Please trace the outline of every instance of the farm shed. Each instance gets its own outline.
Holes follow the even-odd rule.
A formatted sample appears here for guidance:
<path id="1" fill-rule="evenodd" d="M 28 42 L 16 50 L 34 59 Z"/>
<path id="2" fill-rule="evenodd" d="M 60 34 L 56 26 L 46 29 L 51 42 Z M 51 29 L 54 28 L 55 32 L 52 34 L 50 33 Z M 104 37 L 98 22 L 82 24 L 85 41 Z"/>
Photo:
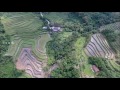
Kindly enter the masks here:
<path id="1" fill-rule="evenodd" d="M 97 73 L 98 72 L 100 71 L 98 67 L 96 65 L 92 65 L 92 70 Z"/>

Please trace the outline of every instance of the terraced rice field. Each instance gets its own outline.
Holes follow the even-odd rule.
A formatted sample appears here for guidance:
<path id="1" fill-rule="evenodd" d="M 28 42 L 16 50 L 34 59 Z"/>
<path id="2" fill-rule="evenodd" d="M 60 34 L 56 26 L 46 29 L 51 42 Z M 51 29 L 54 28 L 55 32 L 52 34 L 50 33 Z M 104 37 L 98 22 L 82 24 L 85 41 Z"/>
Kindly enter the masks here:
<path id="1" fill-rule="evenodd" d="M 31 49 L 29 48 L 23 48 L 18 58 L 18 60 L 16 64 L 17 69 L 22 70 L 26 70 L 24 71 L 33 77 L 38 78 L 43 78 L 44 77 L 44 73 L 42 69 L 42 63 L 35 58 L 31 53 Z"/>
<path id="2" fill-rule="evenodd" d="M 10 46 L 9 47 L 9 48 L 5 55 L 8 56 L 13 56 L 14 58 L 14 62 L 18 56 L 19 56 L 20 52 L 21 49 L 25 47 L 30 47 L 31 48 L 33 53 L 40 61 L 48 59 L 47 58 L 46 51 L 46 47 L 45 47 L 47 42 L 52 39 L 50 38 L 49 34 L 42 34 L 44 35 L 40 35 L 42 36 L 35 39 L 22 39 L 24 40 L 20 39 L 13 39 L 13 40 Z"/>
<path id="3" fill-rule="evenodd" d="M 12 35 L 20 32 L 24 33 L 22 32 L 34 32 L 35 31 L 42 26 L 42 21 L 38 20 L 40 19 L 32 13 L 28 12 L 29 13 L 24 13 L 23 11 L 23 13 L 18 12 L 16 13 L 7 13 L 3 14 L 3 17 L 2 15 L 1 20 L 3 24 L 7 34 Z"/>
<path id="4" fill-rule="evenodd" d="M 37 46 L 35 47 L 39 50 L 38 51 L 44 54 L 46 53 L 46 49 L 45 46 L 47 42 L 51 40 L 51 38 L 49 34 L 45 34 L 41 35 L 41 38 L 37 40 L 37 45 L 36 43 Z"/>
<path id="5" fill-rule="evenodd" d="M 11 35 L 11 45 L 10 45 L 8 50 L 5 55 L 8 56 L 13 56 L 13 60 L 16 64 L 17 68 L 23 70 L 31 76 L 34 77 L 44 77 L 44 75 L 42 69 L 42 63 L 46 61 L 47 61 L 46 48 L 46 44 L 51 38 L 49 34 L 47 33 L 42 33 L 40 30 L 42 27 L 43 22 L 34 14 L 30 12 L 25 12 L 27 13 L 21 12 L 17 12 L 13 13 L 7 12 L 1 16 L 2 25 L 3 23 L 5 30 L 8 35 Z M 23 76 L 24 77 L 29 77 L 24 74 Z M 42 71 L 39 71 L 40 70 Z"/>
<path id="6" fill-rule="evenodd" d="M 8 50 L 5 55 L 8 56 L 14 56 L 17 48 L 19 47 L 17 46 L 21 43 L 21 39 L 17 39 L 19 40 L 14 40 L 10 43 L 12 44 L 10 45 Z"/>
<path id="7" fill-rule="evenodd" d="M 51 39 L 49 36 L 49 34 L 46 34 L 42 35 L 42 37 L 37 38 L 39 39 L 34 39 L 24 40 L 26 41 L 23 40 L 21 44 L 20 43 L 18 47 L 16 51 L 15 49 L 16 53 L 14 56 L 15 56 L 15 63 L 16 61 L 17 60 L 19 59 L 16 59 L 20 56 L 21 50 L 23 50 L 26 46 L 26 48 L 30 48 L 31 50 L 31 54 L 39 61 L 43 62 L 47 60 L 46 50 L 45 52 L 46 49 L 45 46 L 47 42 Z M 44 35 L 45 37 L 46 35 L 46 40 L 44 40 L 40 43 L 38 43 Z M 41 47 L 43 47 L 43 48 L 41 51 Z"/>
<path id="8" fill-rule="evenodd" d="M 91 36 L 91 39 L 87 46 L 86 45 L 85 51 L 88 56 L 100 57 L 110 59 L 115 59 L 115 53 L 114 52 L 111 48 L 103 35 L 98 33 L 99 34 L 95 34 Z"/>

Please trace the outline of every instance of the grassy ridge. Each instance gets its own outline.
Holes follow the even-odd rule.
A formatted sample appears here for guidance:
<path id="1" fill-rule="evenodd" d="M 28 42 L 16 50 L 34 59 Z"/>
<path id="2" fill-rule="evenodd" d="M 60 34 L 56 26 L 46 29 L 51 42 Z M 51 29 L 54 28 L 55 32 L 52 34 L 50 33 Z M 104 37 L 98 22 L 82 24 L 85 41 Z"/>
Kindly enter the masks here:
<path id="1" fill-rule="evenodd" d="M 78 61 L 81 74 L 81 77 L 84 77 L 84 74 L 86 77 L 86 75 L 90 77 L 92 77 L 94 75 L 91 69 L 91 66 L 88 62 L 88 57 L 85 53 L 84 50 L 84 46 L 86 41 L 86 37 L 82 37 L 78 38 L 78 39 L 75 44 L 75 54 L 76 58 Z M 82 76 L 82 74 L 83 74 L 83 75 Z"/>

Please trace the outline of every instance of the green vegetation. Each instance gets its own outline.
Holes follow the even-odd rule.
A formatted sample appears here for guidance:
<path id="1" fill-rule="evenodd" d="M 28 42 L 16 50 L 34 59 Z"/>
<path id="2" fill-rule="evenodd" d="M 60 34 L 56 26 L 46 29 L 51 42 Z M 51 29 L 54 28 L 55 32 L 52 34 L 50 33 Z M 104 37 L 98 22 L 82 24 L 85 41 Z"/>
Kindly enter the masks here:
<path id="1" fill-rule="evenodd" d="M 110 24 L 100 27 L 101 33 L 105 36 L 111 47 L 115 52 L 116 54 L 116 61 L 117 59 L 119 63 L 120 60 L 119 57 L 120 59 L 120 38 L 119 40 L 120 36 L 120 22 L 118 22 Z"/>
<path id="2" fill-rule="evenodd" d="M 68 18 L 69 12 L 68 13 L 66 12 L 55 12 L 49 13 L 48 12 L 44 13 L 45 15 L 44 14 L 45 18 L 46 18 L 50 20 L 52 22 L 60 23 L 60 24 L 64 23 L 64 21 Z"/>
<path id="3" fill-rule="evenodd" d="M 120 20 L 119 17 L 119 11 L 118 13 L 116 12 L 93 12 L 95 13 L 91 12 L 85 12 L 87 13 L 83 12 L 76 12 L 76 15 L 80 18 L 80 22 L 84 24 L 82 25 L 88 26 L 89 26 L 89 25 L 93 27 L 97 27 L 108 24 L 112 23 L 117 22 Z"/>
<path id="4" fill-rule="evenodd" d="M 22 13 L 6 13 L 8 12 L 4 13 L 2 17 L 1 18 L 1 22 L 3 23 L 5 30 L 8 35 L 21 34 L 28 32 L 36 33 L 34 32 L 42 26 L 42 23 L 37 16 L 36 16 L 32 13 L 29 12 L 27 13 L 22 12 L 24 13 L 20 12 Z"/>
<path id="5" fill-rule="evenodd" d="M 74 78 L 85 77 L 84 75 L 91 77 L 94 75 L 90 67 L 91 66 L 88 62 L 88 58 L 85 53 L 84 51 L 84 47 L 86 40 L 86 39 L 87 38 L 83 37 L 77 35 L 79 34 L 73 33 L 68 37 L 67 37 L 64 39 L 60 39 L 61 35 L 61 34 L 57 35 L 59 36 L 53 39 L 55 40 L 50 41 L 47 46 L 50 46 L 46 49 L 48 49 L 48 53 L 49 57 L 52 57 L 48 60 L 50 61 L 49 65 L 51 65 L 55 63 L 58 63 L 59 64 L 59 68 L 58 68 L 51 73 L 51 76 L 57 78 Z M 67 32 L 64 32 L 63 36 Z"/>
<path id="6" fill-rule="evenodd" d="M 88 56 L 85 54 L 84 49 L 86 41 L 87 38 L 85 37 L 79 37 L 75 43 L 75 54 L 76 58 L 78 61 L 78 65 L 81 73 L 81 77 L 84 77 L 82 74 L 86 75 L 90 77 L 94 76 L 94 75 L 91 69 L 91 66 L 88 62 Z"/>
<path id="7" fill-rule="evenodd" d="M 40 13 L 38 12 L 1 12 L 0 15 L 0 78 L 31 78 L 31 76 L 27 74 L 23 71 L 20 71 L 16 69 L 15 64 L 21 52 L 22 48 L 31 48 L 32 50 L 32 55 L 38 60 L 39 60 L 45 64 L 45 66 L 47 62 L 47 66 L 45 67 L 44 68 L 46 72 L 50 70 L 48 69 L 54 65 L 58 65 L 58 68 L 52 71 L 51 70 L 50 76 L 54 78 L 82 78 L 87 77 L 110 78 L 115 78 L 120 77 L 120 65 L 116 63 L 120 63 L 120 13 L 118 12 L 63 12 L 43 12 L 44 18 L 40 18 Z M 107 48 L 115 51 L 115 60 L 108 60 L 103 58 L 89 57 L 87 56 L 85 52 L 85 48 L 88 43 L 90 40 L 91 35 L 98 33 L 98 32 L 105 36 L 111 48 Z M 43 30 L 42 27 L 47 25 L 44 21 L 46 17 L 51 23 L 57 23 L 61 25 L 62 31 L 58 32 L 54 32 L 47 30 Z M 92 71 L 91 67 L 92 65 L 96 65 L 100 70 L 101 71 L 97 74 Z M 94 48 L 90 50 L 93 50 L 97 50 L 94 44 L 89 48 Z M 112 55 L 110 51 L 109 55 Z M 105 46 L 102 43 L 103 47 Z M 96 52 L 95 53 L 97 56 Z"/>
<path id="8" fill-rule="evenodd" d="M 36 14 L 34 14 L 31 12 L 23 13 L 25 12 L 20 12 L 16 13 L 6 12 L 1 15 L 1 28 L 4 28 L 4 31 L 7 38 L 12 39 L 8 42 L 4 40 L 4 42 L 3 40 L 4 44 L 8 44 L 9 44 L 6 49 L 6 51 L 3 49 L 5 52 L 3 53 L 2 51 L 2 53 L 4 57 L 8 57 L 11 56 L 12 58 L 11 62 L 12 61 L 10 65 L 14 64 L 13 65 L 13 68 L 12 67 L 12 65 L 10 69 L 17 68 L 15 66 L 16 61 L 17 61 L 19 56 L 22 49 L 22 48 L 26 48 L 27 47 L 32 49 L 32 53 L 38 60 L 43 61 L 41 60 L 46 60 L 47 58 L 46 51 L 46 47 L 45 47 L 47 42 L 52 39 L 50 37 L 48 33 L 48 32 L 43 31 L 42 29 L 43 23 Z M 29 77 L 31 76 L 24 74 L 26 73 L 20 73 L 22 74 L 18 76 L 19 78 L 24 77 Z M 5 46 L 6 45 L 3 45 L 1 48 Z M 3 39 L 2 37 L 1 39 Z M 20 72 L 22 72 L 21 70 Z M 13 77 L 15 77 L 14 75 Z M 2 29 L 1 30 L 2 32 Z M 12 71 L 11 72 L 12 74 Z M 17 71 L 16 72 L 17 74 Z"/>
<path id="9" fill-rule="evenodd" d="M 22 75 L 23 72 L 22 71 L 18 71 L 15 67 L 15 66 L 12 60 L 12 57 L 8 56 L 4 57 L 0 57 L 0 78 L 16 78 Z"/>
<path id="10" fill-rule="evenodd" d="M 42 29 L 43 22 L 41 21 L 37 15 L 30 12 L 25 13 L 23 12 L 13 13 L 7 12 L 2 15 L 1 20 L 4 26 L 6 33 L 6 34 L 10 35 L 11 39 L 11 43 L 9 47 L 9 48 L 5 54 L 5 56 L 13 56 L 13 60 L 15 61 L 19 55 L 22 48 L 27 47 L 31 47 L 33 51 L 33 54 L 39 58 L 41 59 L 39 60 L 46 59 L 45 52 L 46 51 L 45 46 L 47 42 L 47 41 L 51 40 L 50 36 L 46 33 L 48 32 L 44 32 L 40 29 Z M 39 49 L 39 50 L 37 49 L 38 47 Z"/>
<path id="11" fill-rule="evenodd" d="M 64 78 L 62 77 L 67 78 L 74 78 L 79 77 L 79 73 L 77 69 L 75 67 L 77 64 L 76 57 L 75 59 L 74 54 L 73 50 L 74 52 L 74 46 L 73 48 L 74 43 L 76 40 L 78 36 L 75 36 L 73 33 L 71 36 L 66 39 L 63 43 L 59 43 L 59 41 L 56 41 L 58 40 L 52 42 L 51 44 L 50 42 L 50 47 L 48 48 L 52 47 L 50 48 L 53 49 L 53 54 L 51 55 L 53 55 L 55 60 L 58 61 L 58 60 L 60 61 L 59 66 L 59 68 L 58 68 L 52 72 L 51 76 L 57 78 Z"/>
<path id="12" fill-rule="evenodd" d="M 116 37 L 117 37 L 119 33 L 115 33 L 115 31 L 111 30 L 103 30 L 102 33 L 105 37 L 106 35 L 107 40 L 110 42 L 115 42 L 116 41 Z"/>
<path id="13" fill-rule="evenodd" d="M 0 21 L 0 34 L 3 33 L 5 33 L 4 27 L 2 23 L 1 24 L 1 19 Z"/>
<path id="14" fill-rule="evenodd" d="M 93 65 L 96 65 L 100 70 L 99 74 L 95 77 L 104 78 L 116 78 L 120 77 L 120 67 L 119 69 L 115 68 L 115 69 L 109 66 L 110 61 L 108 61 L 102 58 L 89 57 L 89 63 Z"/>
<path id="15" fill-rule="evenodd" d="M 119 17 L 119 14 L 114 17 L 113 16 L 114 13 L 91 13 L 86 13 L 82 12 L 74 18 L 75 17 L 75 13 L 68 13 L 70 14 L 66 17 L 69 19 L 65 19 L 64 24 L 63 26 L 65 27 L 64 30 L 65 32 L 52 34 L 52 36 L 53 40 L 48 43 L 47 48 L 47 52 L 49 56 L 48 65 L 52 65 L 59 62 L 59 68 L 52 72 L 51 76 L 54 77 L 74 77 L 72 73 L 73 72 L 67 72 L 66 70 L 66 66 L 68 71 L 69 70 L 68 67 L 70 67 L 69 63 L 67 62 L 69 57 L 70 62 L 72 63 L 72 66 L 74 66 L 78 73 L 77 74 L 78 76 L 76 77 L 92 77 L 95 75 L 93 71 L 92 73 L 91 66 L 91 64 L 87 61 L 89 61 L 89 57 L 85 54 L 84 49 L 84 48 L 86 45 L 87 42 L 88 44 L 89 36 L 91 35 L 100 31 L 97 31 L 97 30 L 100 26 L 108 24 L 114 22 L 119 21 L 117 17 Z M 113 77 L 118 77 L 118 72 L 117 74 L 112 76 L 112 75 L 107 76 L 109 73 L 107 73 L 106 76 L 104 75 L 101 75 L 101 77 Z M 63 39 L 62 39 L 67 31 L 73 34 L 68 37 L 66 37 Z M 111 67 L 111 70 L 113 70 L 113 72 L 116 72 L 111 65 L 114 62 L 109 62 L 105 63 L 110 66 L 108 67 Z M 68 42 L 70 37 L 75 39 L 73 40 L 75 41 L 68 43 L 66 42 Z M 101 72 L 104 74 L 105 72 L 106 74 L 106 72 L 105 70 L 109 69 L 109 68 L 106 69 Z M 111 34 L 113 38 L 113 40 L 115 36 L 113 32 L 113 35 Z M 72 36 L 74 33 L 74 36 L 79 36 L 76 38 Z M 75 60 L 73 61 L 71 62 L 71 58 Z M 110 21 L 108 21 L 108 18 L 111 18 Z M 61 23 L 63 21 L 59 22 L 60 20 L 57 22 Z M 120 67 L 114 67 L 117 69 Z M 97 76 L 99 76 L 99 78 L 101 73 Z M 76 62 L 78 63 L 76 65 L 75 61 Z M 52 13 L 50 13 L 51 15 L 52 17 Z M 55 14 L 54 12 L 53 16 L 54 18 L 54 14 Z M 56 20 L 53 22 L 58 21 Z M 67 55 L 70 56 L 68 57 L 67 57 Z M 68 33 L 67 33 L 68 35 L 70 34 Z M 69 53 L 69 55 L 68 54 L 65 53 Z M 69 18 L 71 17 L 72 19 Z M 68 20 L 69 22 L 66 21 Z M 108 33 L 109 34 L 112 32 Z M 120 35 L 115 35 L 118 36 Z M 52 20 L 54 20 L 53 18 Z M 62 33 L 63 35 L 61 35 Z M 65 66 L 64 64 L 65 62 Z M 101 64 L 103 64 L 102 62 Z M 59 18 L 59 15 L 58 16 Z M 114 63 L 115 65 L 115 62 Z"/>
<path id="16" fill-rule="evenodd" d="M 10 36 L 5 34 L 5 32 L 3 33 L 4 32 L 0 32 L 0 78 L 15 78 L 21 75 L 22 73 L 23 72 L 19 71 L 15 68 L 15 66 L 12 60 L 13 58 L 10 56 L 4 56 L 5 52 L 7 51 L 9 46 L 11 43 L 11 41 Z M 3 25 L 0 25 L 0 30 L 4 31 Z"/>

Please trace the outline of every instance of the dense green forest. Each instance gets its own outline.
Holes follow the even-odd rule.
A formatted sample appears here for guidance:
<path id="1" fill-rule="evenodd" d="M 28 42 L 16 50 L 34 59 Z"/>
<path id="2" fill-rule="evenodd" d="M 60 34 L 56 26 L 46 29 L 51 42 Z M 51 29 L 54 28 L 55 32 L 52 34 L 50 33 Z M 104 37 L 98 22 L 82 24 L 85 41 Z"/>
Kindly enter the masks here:
<path id="1" fill-rule="evenodd" d="M 66 78 L 70 78 L 79 77 L 79 73 L 77 69 L 74 68 L 75 65 L 77 65 L 77 63 L 76 59 L 74 55 L 76 53 L 72 52 L 75 50 L 73 46 L 75 41 L 76 41 L 76 40 L 78 36 L 74 33 L 73 32 L 71 36 L 70 36 L 61 43 L 60 44 L 61 40 L 57 38 L 57 37 L 53 39 L 53 40 L 48 43 L 48 45 L 47 45 L 49 50 L 48 51 L 48 55 L 49 53 L 50 57 L 52 56 L 54 57 L 52 63 L 50 64 L 53 64 L 58 61 L 60 61 L 59 66 L 59 68 L 58 68 L 52 72 L 51 76 L 53 77 L 60 78 L 64 78 L 62 77 Z M 55 37 L 54 35 L 53 37 Z"/>
<path id="2" fill-rule="evenodd" d="M 120 16 L 119 12 L 76 12 L 76 14 L 79 18 L 81 23 L 82 21 L 83 25 L 90 27 L 89 26 L 89 25 L 93 27 L 98 27 L 108 24 L 120 21 Z"/>
<path id="3" fill-rule="evenodd" d="M 87 32 L 92 32 L 90 31 L 94 32 L 98 32 L 100 31 L 95 31 L 101 26 L 103 26 L 111 23 L 118 22 L 120 21 L 120 13 L 118 12 L 77 12 L 72 14 L 74 15 L 78 18 L 80 22 L 83 26 L 84 27 L 84 31 L 82 31 L 86 33 Z"/>
<path id="4" fill-rule="evenodd" d="M 62 43 L 60 43 L 60 39 L 56 38 L 60 35 L 58 33 L 54 35 L 52 35 L 53 40 L 49 42 L 47 46 L 48 54 L 51 58 L 50 61 L 49 59 L 51 65 L 59 61 L 59 68 L 53 71 L 51 75 L 51 77 L 57 77 L 55 78 L 62 77 L 69 77 L 73 78 L 76 77 L 80 77 L 79 74 L 80 74 L 79 70 L 74 68 L 74 66 L 78 64 L 76 62 L 77 60 L 73 52 L 74 51 L 74 47 L 73 46 L 77 38 L 79 38 L 79 36 L 82 36 L 87 37 L 87 42 L 89 39 L 89 35 L 99 32 L 101 31 L 97 30 L 101 27 L 100 26 L 106 25 L 111 23 L 118 22 L 120 21 L 120 15 L 119 13 L 103 12 L 94 12 L 96 13 L 90 12 L 77 12 L 75 13 L 71 13 L 71 17 L 74 18 L 75 16 L 75 20 L 79 20 L 79 25 L 70 24 L 69 26 L 65 26 L 67 24 L 63 25 L 67 28 L 65 28 L 65 31 L 72 32 L 74 33 Z M 99 67 L 101 71 L 100 72 L 97 76 L 96 74 L 95 77 L 105 78 L 116 77 L 120 77 L 119 71 L 115 69 L 115 70 L 107 64 L 110 62 L 105 59 L 101 58 L 99 58 L 89 57 L 89 64 L 93 65 L 94 64 Z M 116 34 L 113 30 L 105 30 L 101 33 L 107 38 L 108 42 L 114 42 L 116 40 L 116 36 L 119 36 L 119 33 Z"/>

